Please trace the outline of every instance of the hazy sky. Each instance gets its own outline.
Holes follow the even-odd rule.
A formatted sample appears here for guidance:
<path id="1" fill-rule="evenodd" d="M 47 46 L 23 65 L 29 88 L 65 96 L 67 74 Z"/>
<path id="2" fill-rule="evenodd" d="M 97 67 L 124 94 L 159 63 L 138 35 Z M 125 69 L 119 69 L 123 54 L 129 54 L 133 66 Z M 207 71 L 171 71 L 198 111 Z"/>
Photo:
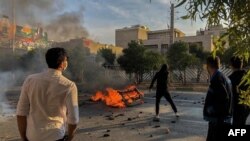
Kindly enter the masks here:
<path id="1" fill-rule="evenodd" d="M 170 22 L 170 0 L 152 0 L 151 4 L 148 0 L 86 0 L 84 5 L 85 9 L 85 14 L 84 12 L 85 20 L 84 26 L 88 29 L 89 33 L 92 38 L 101 42 L 108 43 L 114 43 L 115 37 L 115 29 L 138 24 L 149 26 L 150 30 L 154 30 L 165 29 Z M 180 7 L 174 10 L 176 11 L 175 19 L 175 27 L 178 28 L 188 35 L 193 35 L 197 32 L 195 31 L 205 27 L 206 23 L 200 21 L 196 22 L 192 22 L 189 20 L 183 20 L 179 18 L 184 15 L 185 15 L 185 11 L 184 7 Z"/>
<path id="2" fill-rule="evenodd" d="M 60 14 L 72 15 L 81 16 L 79 20 L 89 33 L 89 37 L 97 41 L 104 43 L 109 43 L 113 44 L 115 40 L 115 29 L 138 24 L 148 26 L 150 30 L 155 30 L 166 29 L 170 23 L 170 0 L 151 0 L 151 4 L 149 0 L 33 0 L 16 0 L 16 2 L 20 2 L 16 6 L 18 24 L 29 24 L 35 26 L 40 24 L 36 23 L 40 23 L 44 26 L 49 23 L 55 23 L 52 21 L 58 18 Z M 179 18 L 186 14 L 184 6 L 175 9 L 175 27 L 181 30 L 188 35 L 195 35 L 196 31 L 201 28 L 205 28 L 206 23 L 201 21 L 193 22 L 189 20 L 183 20 Z M 0 13 L 8 15 L 11 11 L 10 0 L 0 0 Z M 173 3 L 176 0 L 172 0 Z"/>

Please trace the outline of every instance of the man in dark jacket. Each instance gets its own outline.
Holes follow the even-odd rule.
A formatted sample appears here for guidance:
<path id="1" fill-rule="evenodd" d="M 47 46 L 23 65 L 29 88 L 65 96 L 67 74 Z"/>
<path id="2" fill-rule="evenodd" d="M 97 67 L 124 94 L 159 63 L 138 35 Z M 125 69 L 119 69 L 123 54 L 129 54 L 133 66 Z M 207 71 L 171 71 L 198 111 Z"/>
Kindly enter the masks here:
<path id="1" fill-rule="evenodd" d="M 232 85 L 233 95 L 233 125 L 241 126 L 246 124 L 246 121 L 249 114 L 249 109 L 247 106 L 240 104 L 239 103 L 239 91 L 242 90 L 246 90 L 247 86 L 244 86 L 244 82 L 241 86 L 240 84 L 244 75 L 246 74 L 246 71 L 242 69 L 243 65 L 243 61 L 241 58 L 237 57 L 232 57 L 230 61 L 233 72 L 229 77 L 231 81 Z"/>
<path id="2" fill-rule="evenodd" d="M 163 64 L 159 72 L 157 72 L 153 79 L 149 88 L 150 90 L 153 86 L 155 81 L 157 80 L 156 98 L 156 112 L 155 110 L 156 114 L 156 118 L 155 116 L 154 121 L 159 121 L 159 106 L 161 98 L 164 96 L 165 98 L 170 104 L 172 108 L 175 113 L 176 117 L 180 117 L 179 116 L 177 113 L 177 109 L 171 97 L 169 92 L 168 91 L 167 83 L 168 81 L 168 69 L 166 64 Z"/>
<path id="3" fill-rule="evenodd" d="M 219 141 L 223 140 L 223 131 L 224 133 L 223 126 L 226 124 L 230 122 L 232 111 L 232 99 L 231 84 L 229 79 L 228 79 L 219 71 L 220 61 L 219 57 L 212 57 L 212 56 L 207 58 L 207 69 L 210 76 L 210 83 L 206 98 L 203 113 L 204 119 L 208 121 L 209 123 L 207 139 L 207 141 Z"/>

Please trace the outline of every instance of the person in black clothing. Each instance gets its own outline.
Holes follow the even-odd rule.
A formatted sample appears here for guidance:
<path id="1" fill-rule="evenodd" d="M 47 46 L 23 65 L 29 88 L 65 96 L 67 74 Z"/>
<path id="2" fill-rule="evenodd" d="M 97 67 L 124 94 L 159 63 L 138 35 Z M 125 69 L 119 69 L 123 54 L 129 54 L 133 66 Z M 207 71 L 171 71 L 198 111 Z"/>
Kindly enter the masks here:
<path id="1" fill-rule="evenodd" d="M 168 77 L 168 69 L 166 64 L 163 64 L 159 72 L 157 72 L 153 79 L 149 88 L 150 89 L 152 89 L 153 86 L 155 81 L 157 80 L 156 98 L 156 104 L 155 102 L 156 110 L 155 108 L 156 116 L 154 120 L 155 121 L 159 121 L 159 107 L 160 101 L 162 97 L 163 96 L 170 104 L 172 108 L 175 113 L 176 117 L 180 117 L 179 116 L 177 113 L 177 109 L 171 97 L 169 92 L 168 91 L 167 83 Z"/>
<path id="2" fill-rule="evenodd" d="M 223 138 L 224 128 L 225 130 L 224 125 L 229 125 L 232 115 L 232 93 L 230 80 L 228 79 L 219 71 L 220 61 L 219 57 L 212 57 L 212 56 L 207 58 L 207 69 L 210 76 L 210 83 L 208 91 L 206 97 L 203 112 L 204 120 L 209 121 L 208 128 L 207 141 L 220 141 L 224 140 Z"/>
<path id="3" fill-rule="evenodd" d="M 249 109 L 247 106 L 240 104 L 239 103 L 239 90 L 246 90 L 246 89 L 243 82 L 243 85 L 240 85 L 241 82 L 243 77 L 246 73 L 246 71 L 242 69 L 243 65 L 243 61 L 241 58 L 237 57 L 232 57 L 230 61 L 233 72 L 229 77 L 231 81 L 232 85 L 233 95 L 233 125 L 241 126 L 246 124 L 246 121 L 249 114 Z"/>

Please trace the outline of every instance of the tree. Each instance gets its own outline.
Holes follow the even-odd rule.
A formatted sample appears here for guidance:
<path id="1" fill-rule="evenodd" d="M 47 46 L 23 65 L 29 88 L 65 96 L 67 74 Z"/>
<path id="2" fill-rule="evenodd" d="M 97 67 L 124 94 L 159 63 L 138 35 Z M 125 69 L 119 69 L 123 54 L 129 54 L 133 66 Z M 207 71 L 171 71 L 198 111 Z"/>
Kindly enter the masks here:
<path id="1" fill-rule="evenodd" d="M 250 50 L 249 46 L 250 42 L 250 29 L 249 31 L 250 23 L 250 17 L 249 13 L 250 9 L 250 1 L 248 0 L 233 0 L 215 1 L 197 0 L 179 0 L 179 4 L 175 7 L 177 7 L 181 5 L 186 4 L 185 8 L 186 7 L 188 14 L 182 17 L 185 19 L 191 18 L 189 19 L 196 20 L 198 16 L 201 20 L 207 19 L 208 26 L 209 25 L 217 25 L 222 24 L 227 25 L 228 29 L 227 31 L 222 38 L 225 36 L 229 37 L 229 45 L 237 47 L 236 54 L 243 57 L 248 60 L 250 55 Z"/>
<path id="2" fill-rule="evenodd" d="M 250 13 L 249 15 L 250 7 L 250 0 L 212 0 L 214 1 L 208 0 L 178 0 L 179 4 L 176 7 L 186 4 L 187 15 L 183 16 L 184 20 L 189 18 L 192 20 L 196 20 L 197 16 L 202 20 L 207 18 L 208 25 L 213 25 L 224 24 L 228 26 L 227 32 L 220 38 L 228 37 L 230 47 L 235 47 L 236 50 L 234 52 L 235 55 L 242 57 L 247 61 L 249 61 L 250 55 L 250 29 L 249 31 L 250 23 Z M 247 90 L 242 93 L 249 93 L 245 95 L 244 94 L 241 102 L 249 106 L 250 106 L 250 70 L 249 70 L 243 81 L 246 81 L 249 86 Z"/>
<path id="3" fill-rule="evenodd" d="M 146 53 L 146 57 L 147 61 L 145 63 L 149 64 L 145 66 L 148 66 L 148 69 L 146 70 L 151 71 L 151 70 L 155 71 L 161 68 L 162 64 L 166 63 L 166 58 L 162 55 L 156 52 L 152 51 L 147 51 Z"/>
<path id="4" fill-rule="evenodd" d="M 178 41 L 180 42 L 176 42 L 173 44 L 171 46 L 167 53 L 167 57 L 168 63 L 170 67 L 170 70 L 178 70 L 180 74 L 180 77 L 183 83 L 186 83 L 186 68 L 190 66 L 195 60 L 194 56 L 190 54 L 189 55 L 188 48 L 188 44 L 184 42 Z M 183 72 L 183 76 L 182 74 Z M 184 75 L 184 79 L 183 77 Z"/>
<path id="5" fill-rule="evenodd" d="M 30 51 L 29 51 L 25 54 L 20 57 L 19 66 L 19 68 L 25 71 L 28 71 L 33 73 L 35 72 L 39 72 L 44 69 L 48 67 L 47 66 L 45 62 L 45 53 L 47 49 L 41 48 L 38 48 L 34 49 Z"/>
<path id="6" fill-rule="evenodd" d="M 16 68 L 13 68 L 18 65 L 18 61 L 17 61 L 20 56 L 21 55 L 14 54 L 11 52 L 2 52 L 4 51 L 0 52 L 0 71 L 10 71 Z"/>
<path id="7" fill-rule="evenodd" d="M 197 44 L 190 44 L 189 47 L 189 53 L 193 55 L 194 55 L 195 59 L 194 57 L 194 66 L 193 64 L 194 68 L 198 71 L 197 72 L 196 82 L 199 82 L 200 80 L 200 78 L 204 68 L 203 67 L 204 63 L 205 65 L 205 61 L 209 54 L 209 52 L 205 52 L 202 46 L 201 46 Z"/>
<path id="8" fill-rule="evenodd" d="M 105 66 L 108 65 L 114 65 L 114 60 L 115 62 L 116 57 L 115 53 L 113 53 L 112 49 L 104 48 L 102 48 L 98 50 L 97 55 L 98 59 L 100 57 L 104 58 L 105 62 L 103 65 Z"/>
<path id="9" fill-rule="evenodd" d="M 90 55 L 90 52 L 88 48 L 80 46 L 74 46 L 76 47 L 65 48 L 67 51 L 69 58 L 68 63 L 68 73 L 70 73 L 72 79 L 78 82 L 82 82 L 83 81 L 84 71 L 84 66 L 85 68 L 84 62 L 86 58 L 86 56 Z"/>
<path id="10" fill-rule="evenodd" d="M 130 75 L 134 73 L 136 81 L 139 82 L 143 81 L 143 74 L 152 70 L 157 69 L 159 68 L 160 64 L 164 62 L 164 56 L 163 58 L 160 54 L 152 52 L 153 51 L 147 51 L 143 44 L 142 44 L 139 42 L 135 41 L 131 41 L 128 45 L 128 48 L 124 49 L 123 51 L 123 55 L 118 58 L 117 61 L 120 65 L 122 69 L 123 69 Z"/>

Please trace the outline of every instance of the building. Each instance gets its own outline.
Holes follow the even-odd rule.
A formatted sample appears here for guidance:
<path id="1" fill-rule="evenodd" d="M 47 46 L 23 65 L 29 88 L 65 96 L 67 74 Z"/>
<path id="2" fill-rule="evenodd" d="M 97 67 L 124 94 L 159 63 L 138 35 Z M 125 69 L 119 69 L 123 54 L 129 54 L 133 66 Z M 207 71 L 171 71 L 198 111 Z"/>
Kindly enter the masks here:
<path id="1" fill-rule="evenodd" d="M 58 46 L 67 48 L 68 47 L 82 47 L 86 48 L 89 52 L 89 53 L 93 54 L 97 54 L 98 50 L 102 48 L 107 48 L 112 49 L 113 52 L 117 55 L 121 55 L 122 53 L 123 48 L 112 45 L 104 44 L 97 42 L 94 41 L 90 39 L 84 38 L 75 38 L 77 39 L 72 39 L 68 41 L 62 42 L 56 42 L 52 43 L 52 47 L 54 47 Z"/>
<path id="2" fill-rule="evenodd" d="M 159 52 L 165 53 L 168 49 L 170 45 L 170 33 L 171 33 L 170 29 L 151 31 L 146 26 L 138 25 L 134 25 L 136 26 L 126 27 L 121 29 L 117 29 L 115 33 L 116 33 L 115 37 L 116 37 L 115 41 L 117 46 L 122 46 L 120 47 L 126 48 L 128 47 L 128 43 L 132 40 L 141 40 L 146 47 Z M 186 36 L 183 32 L 178 29 L 174 28 L 174 41 L 182 41 L 186 42 L 190 44 L 198 44 L 204 47 L 204 50 L 207 51 L 211 52 L 214 48 L 213 42 L 214 38 L 219 36 L 225 33 L 226 29 L 221 26 L 223 25 L 218 25 L 220 26 L 211 26 L 205 29 L 206 30 L 200 29 L 202 30 L 197 31 L 196 35 L 192 36 Z M 228 42 L 226 45 L 228 46 Z"/>
<path id="3" fill-rule="evenodd" d="M 116 46 L 120 46 L 121 47 L 126 48 L 128 47 L 128 43 L 132 40 L 147 40 L 148 38 L 148 33 L 149 29 L 145 26 L 137 25 L 136 25 L 129 27 L 125 27 L 121 29 L 116 29 L 115 34 L 115 42 Z"/>
<path id="4" fill-rule="evenodd" d="M 48 36 L 46 32 L 44 32 L 42 28 L 38 27 L 39 28 L 34 28 L 27 25 L 23 26 L 19 25 L 14 25 L 8 17 L 8 16 L 3 15 L 1 19 L 0 17 L 0 47 L 12 47 L 11 41 L 12 43 L 12 41 L 16 42 L 14 44 L 15 48 L 24 49 L 32 49 L 38 47 L 46 47 L 48 42 Z"/>

